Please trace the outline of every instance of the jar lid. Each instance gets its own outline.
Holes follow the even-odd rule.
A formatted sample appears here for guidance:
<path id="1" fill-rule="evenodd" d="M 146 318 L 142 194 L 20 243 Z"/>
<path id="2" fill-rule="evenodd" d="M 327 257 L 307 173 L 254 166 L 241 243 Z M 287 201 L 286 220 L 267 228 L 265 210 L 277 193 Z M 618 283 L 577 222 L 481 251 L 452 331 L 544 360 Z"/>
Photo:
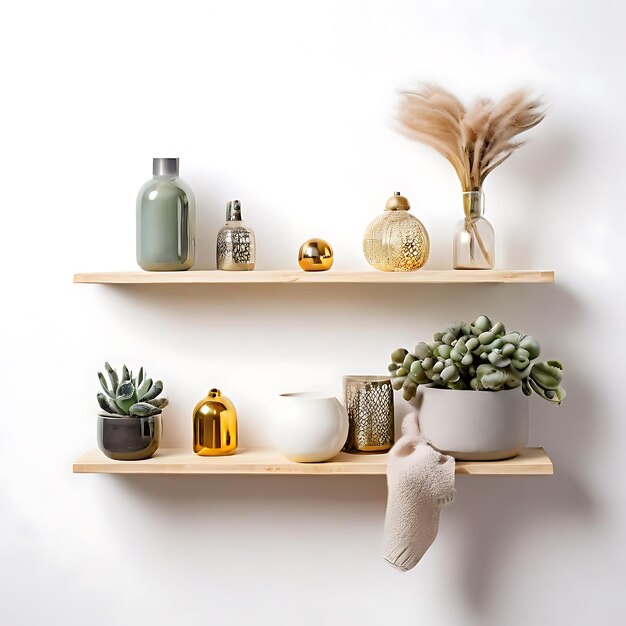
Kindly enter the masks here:
<path id="1" fill-rule="evenodd" d="M 241 212 L 241 204 L 239 200 L 230 200 L 227 204 L 226 217 L 226 221 L 242 221 Z"/>
<path id="2" fill-rule="evenodd" d="M 410 204 L 407 198 L 401 195 L 400 192 L 394 192 L 393 196 L 390 197 L 386 204 L 385 211 L 406 211 L 410 210 Z"/>

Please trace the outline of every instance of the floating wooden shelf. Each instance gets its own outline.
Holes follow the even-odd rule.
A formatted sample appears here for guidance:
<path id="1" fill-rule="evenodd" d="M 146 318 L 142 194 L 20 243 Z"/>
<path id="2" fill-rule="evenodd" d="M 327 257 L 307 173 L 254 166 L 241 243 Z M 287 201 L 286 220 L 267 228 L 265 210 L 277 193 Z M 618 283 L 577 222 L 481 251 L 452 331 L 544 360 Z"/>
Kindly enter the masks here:
<path id="1" fill-rule="evenodd" d="M 73 473 L 140 474 L 193 474 L 328 475 L 385 475 L 387 455 L 356 455 L 341 453 L 333 460 L 323 463 L 295 463 L 287 460 L 273 450 L 258 449 L 254 450 L 238 450 L 235 455 L 219 457 L 200 457 L 186 449 L 166 448 L 158 451 L 152 458 L 142 461 L 117 461 L 109 459 L 98 449 L 90 450 L 73 464 Z M 527 448 L 517 457 L 503 461 L 481 462 L 460 461 L 456 462 L 456 474 L 470 475 L 553 475 L 553 464 L 543 448 Z"/>
<path id="2" fill-rule="evenodd" d="M 130 272 L 110 272 L 80 273 L 74 275 L 74 283 L 119 284 L 317 284 L 398 284 L 493 283 L 554 283 L 554 271 L 526 270 L 420 270 L 412 272 L 346 271 L 331 270 L 323 272 L 307 272 L 295 270 L 220 271 L 213 270 L 209 271 L 153 272 L 134 271 Z"/>

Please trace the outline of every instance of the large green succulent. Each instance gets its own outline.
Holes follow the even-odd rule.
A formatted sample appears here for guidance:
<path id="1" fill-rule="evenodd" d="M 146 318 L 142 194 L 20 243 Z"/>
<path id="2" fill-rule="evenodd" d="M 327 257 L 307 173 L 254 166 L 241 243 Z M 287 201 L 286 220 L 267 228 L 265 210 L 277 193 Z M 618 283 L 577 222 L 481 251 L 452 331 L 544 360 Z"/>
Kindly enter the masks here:
<path id="1" fill-rule="evenodd" d="M 557 361 L 533 362 L 540 354 L 540 343 L 533 337 L 517 332 L 507 334 L 503 323 L 492 323 L 488 317 L 481 315 L 473 323 L 457 322 L 442 332 L 433 334 L 433 342 L 417 344 L 413 354 L 403 348 L 396 349 L 391 355 L 392 363 L 387 367 L 392 376 L 392 386 L 397 390 L 402 389 L 404 400 L 410 400 L 415 397 L 419 384 L 432 384 L 439 387 L 462 390 L 497 391 L 518 387 L 527 395 L 531 395 L 533 391 L 548 401 L 559 403 L 565 398 L 566 392 L 561 386 L 563 366 Z"/>
<path id="2" fill-rule="evenodd" d="M 168 404 L 167 398 L 157 398 L 163 390 L 163 384 L 160 380 L 155 382 L 146 376 L 142 366 L 136 379 L 124 364 L 121 379 L 109 363 L 105 363 L 105 367 L 110 383 L 100 371 L 98 377 L 104 393 L 98 392 L 97 399 L 100 407 L 108 414 L 115 416 L 129 416 L 140 417 L 153 416 L 161 413 L 163 408 Z"/>

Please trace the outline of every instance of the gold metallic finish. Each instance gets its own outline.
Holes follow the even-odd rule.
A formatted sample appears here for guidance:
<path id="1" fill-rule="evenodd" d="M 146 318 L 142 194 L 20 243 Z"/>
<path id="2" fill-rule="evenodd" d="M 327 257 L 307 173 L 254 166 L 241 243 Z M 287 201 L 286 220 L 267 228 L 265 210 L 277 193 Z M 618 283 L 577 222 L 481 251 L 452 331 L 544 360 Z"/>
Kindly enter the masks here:
<path id="1" fill-rule="evenodd" d="M 400 192 L 394 192 L 393 196 L 390 197 L 386 204 L 385 211 L 406 211 L 410 210 L 410 204 L 407 198 L 401 195 Z"/>
<path id="2" fill-rule="evenodd" d="M 429 236 L 424 226 L 416 217 L 409 213 L 410 205 L 407 199 L 396 192 L 388 201 L 384 213 L 371 222 L 366 231 L 363 244 L 364 254 L 369 264 L 376 269 L 387 272 L 400 271 L 405 272 L 414 271 L 422 267 L 428 260 L 430 249 Z"/>
<path id="3" fill-rule="evenodd" d="M 394 440 L 394 406 L 393 391 L 390 378 L 375 376 L 344 376 L 344 384 L 345 404 L 349 420 L 349 429 L 344 451 L 352 453 L 375 453 L 385 452 L 393 446 Z"/>
<path id="4" fill-rule="evenodd" d="M 305 271 L 324 271 L 329 269 L 333 266 L 334 258 L 332 248 L 328 242 L 322 239 L 317 238 L 313 238 L 304 242 L 300 248 L 298 256 L 298 262 L 301 268 Z"/>
<path id="5" fill-rule="evenodd" d="M 237 447 L 238 434 L 237 427 L 237 417 L 235 408 L 230 400 L 222 395 L 219 389 L 211 389 L 206 397 L 197 404 L 193 412 L 193 451 L 201 456 L 221 456 L 233 453 Z"/>

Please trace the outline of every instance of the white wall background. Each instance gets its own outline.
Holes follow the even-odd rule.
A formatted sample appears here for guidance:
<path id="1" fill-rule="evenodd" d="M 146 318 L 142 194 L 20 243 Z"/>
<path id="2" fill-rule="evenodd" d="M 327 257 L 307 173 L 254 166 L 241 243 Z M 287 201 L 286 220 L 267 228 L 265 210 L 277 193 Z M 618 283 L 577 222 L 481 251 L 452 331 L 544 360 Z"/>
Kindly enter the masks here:
<path id="1" fill-rule="evenodd" d="M 581 624 L 624 618 L 624 437 L 623 377 L 624 125 L 626 8 L 621 2 L 279 1 L 84 2 L 4 2 L 0 24 L 0 184 L 2 276 L 0 490 L 0 622 L 4 625 L 91 626 L 197 624 L 377 624 L 387 621 L 412 624 L 469 625 Z M 555 477 L 458 478 L 458 501 L 445 513 L 437 542 L 416 569 L 402 576 L 383 563 L 380 552 L 386 488 L 382 477 L 120 477 L 71 474 L 71 461 L 95 443 L 96 372 L 103 362 L 141 364 L 164 379 L 172 404 L 166 415 L 165 445 L 190 445 L 190 408 L 211 386 L 219 386 L 239 408 L 241 445 L 269 444 L 268 424 L 274 393 L 303 387 L 340 391 L 341 374 L 383 372 L 391 349 L 420 340 L 454 320 L 484 313 L 541 338 L 545 355 L 566 363 L 568 402 L 560 408 L 532 401 L 532 444 L 545 445 L 556 463 Z M 326 237 L 335 245 L 337 269 L 366 269 L 360 248 L 363 230 L 396 188 L 406 194 L 432 234 L 431 269 L 451 266 L 451 229 L 461 213 L 458 181 L 444 159 L 393 132 L 391 121 L 397 90 L 418 79 L 440 82 L 467 100 L 529 84 L 547 97 L 552 109 L 527 146 L 491 177 L 486 186 L 488 216 L 497 230 L 499 267 L 555 269 L 556 286 L 306 287 L 123 287 L 72 286 L 74 271 L 134 269 L 134 205 L 137 189 L 151 174 L 152 156 L 180 156 L 183 175 L 197 192 L 199 267 L 212 266 L 215 235 L 227 200 L 238 196 L 259 240 L 258 268 L 293 268 L 298 244 L 311 234 Z"/>

